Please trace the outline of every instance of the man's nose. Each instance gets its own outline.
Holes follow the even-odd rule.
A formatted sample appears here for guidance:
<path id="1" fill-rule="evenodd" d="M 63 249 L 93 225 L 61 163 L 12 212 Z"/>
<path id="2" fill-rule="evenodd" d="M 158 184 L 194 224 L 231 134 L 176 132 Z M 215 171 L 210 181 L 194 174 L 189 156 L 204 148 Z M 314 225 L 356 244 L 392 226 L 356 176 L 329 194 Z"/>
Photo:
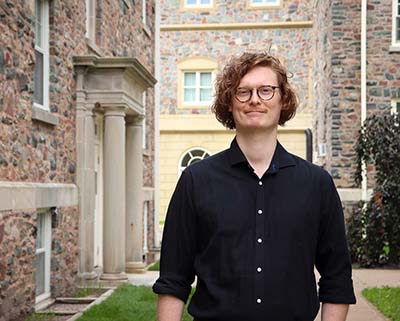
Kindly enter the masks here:
<path id="1" fill-rule="evenodd" d="M 257 88 L 253 88 L 251 92 L 251 95 L 250 102 L 254 104 L 258 104 L 260 101 L 260 99 L 257 92 L 258 89 Z"/>

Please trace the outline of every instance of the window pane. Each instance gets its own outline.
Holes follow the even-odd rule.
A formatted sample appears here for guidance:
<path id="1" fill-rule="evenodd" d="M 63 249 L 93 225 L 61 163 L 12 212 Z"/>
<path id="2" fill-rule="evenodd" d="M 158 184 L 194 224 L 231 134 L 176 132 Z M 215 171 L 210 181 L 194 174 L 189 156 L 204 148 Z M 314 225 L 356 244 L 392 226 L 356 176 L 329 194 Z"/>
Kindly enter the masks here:
<path id="1" fill-rule="evenodd" d="M 43 105 L 43 93 L 44 89 L 43 84 L 44 80 L 43 69 L 44 69 L 43 62 L 43 54 L 35 50 L 35 54 L 36 62 L 35 66 L 34 83 L 35 88 L 34 93 L 34 102 Z"/>
<path id="2" fill-rule="evenodd" d="M 184 73 L 184 86 L 195 86 L 196 84 L 196 73 L 192 72 L 188 73 Z"/>
<path id="3" fill-rule="evenodd" d="M 400 116 L 400 102 L 397 102 L 396 105 L 396 111 Z"/>
<path id="4" fill-rule="evenodd" d="M 200 0 L 200 4 L 203 5 L 210 5 L 211 0 Z"/>
<path id="5" fill-rule="evenodd" d="M 44 215 L 40 215 L 39 213 L 37 223 L 37 234 L 36 245 L 36 249 L 40 249 L 44 248 L 44 238 L 45 228 Z"/>
<path id="6" fill-rule="evenodd" d="M 196 0 L 186 0 L 186 4 L 189 5 L 196 5 Z"/>
<path id="7" fill-rule="evenodd" d="M 205 86 L 210 87 L 211 85 L 211 73 L 209 72 L 205 73 L 201 73 L 200 76 L 200 86 Z"/>
<path id="8" fill-rule="evenodd" d="M 200 89 L 200 101 L 205 102 L 211 101 L 211 98 L 212 92 L 211 88 L 204 88 Z"/>
<path id="9" fill-rule="evenodd" d="M 40 0 L 36 0 L 35 3 L 35 44 L 40 47 L 42 47 L 42 3 Z"/>
<path id="10" fill-rule="evenodd" d="M 195 101 L 195 90 L 194 88 L 192 89 L 185 89 L 184 92 L 184 101 L 187 102 L 191 102 Z"/>
<path id="11" fill-rule="evenodd" d="M 262 0 L 252 0 L 252 4 L 261 4 L 262 2 Z"/>
<path id="12" fill-rule="evenodd" d="M 397 17 L 396 20 L 396 40 L 399 41 L 400 41 L 400 17 Z"/>
<path id="13" fill-rule="evenodd" d="M 36 270 L 35 274 L 36 290 L 36 296 L 37 296 L 44 293 L 45 291 L 45 252 L 38 254 L 37 253 L 36 258 L 35 266 Z"/>

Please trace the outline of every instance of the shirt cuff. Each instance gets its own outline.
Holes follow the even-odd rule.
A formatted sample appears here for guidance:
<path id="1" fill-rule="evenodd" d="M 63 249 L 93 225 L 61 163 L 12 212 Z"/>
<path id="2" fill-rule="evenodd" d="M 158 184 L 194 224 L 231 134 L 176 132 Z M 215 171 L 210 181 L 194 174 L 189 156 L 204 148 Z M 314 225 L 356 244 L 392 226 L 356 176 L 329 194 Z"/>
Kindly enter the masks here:
<path id="1" fill-rule="evenodd" d="M 351 279 L 341 280 L 331 280 L 321 279 L 319 282 L 319 298 L 320 302 L 324 303 L 345 304 L 356 304 L 356 298 L 354 294 L 353 283 Z"/>
<path id="2" fill-rule="evenodd" d="M 183 301 L 186 304 L 188 298 L 191 290 L 191 285 L 185 280 L 180 277 L 174 276 L 168 275 L 170 276 L 160 276 L 155 283 L 152 288 L 154 293 L 159 294 L 167 294 L 172 295 Z"/>

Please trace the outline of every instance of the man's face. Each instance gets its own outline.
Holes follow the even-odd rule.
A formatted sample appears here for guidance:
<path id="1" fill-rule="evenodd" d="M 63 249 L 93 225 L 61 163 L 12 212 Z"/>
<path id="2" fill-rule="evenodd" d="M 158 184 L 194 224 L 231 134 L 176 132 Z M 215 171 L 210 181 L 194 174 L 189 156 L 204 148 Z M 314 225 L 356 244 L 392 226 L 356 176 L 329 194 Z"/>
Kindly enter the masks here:
<path id="1" fill-rule="evenodd" d="M 228 110 L 231 111 L 235 122 L 237 132 L 260 131 L 265 131 L 276 130 L 279 121 L 281 110 L 281 98 L 279 88 L 275 89 L 273 97 L 269 100 L 262 100 L 258 95 L 255 89 L 266 86 L 279 86 L 279 85 L 276 73 L 269 67 L 258 66 L 250 70 L 241 80 L 238 89 L 250 89 L 252 92 L 251 98 L 245 102 L 241 102 L 233 96 L 231 108 Z"/>

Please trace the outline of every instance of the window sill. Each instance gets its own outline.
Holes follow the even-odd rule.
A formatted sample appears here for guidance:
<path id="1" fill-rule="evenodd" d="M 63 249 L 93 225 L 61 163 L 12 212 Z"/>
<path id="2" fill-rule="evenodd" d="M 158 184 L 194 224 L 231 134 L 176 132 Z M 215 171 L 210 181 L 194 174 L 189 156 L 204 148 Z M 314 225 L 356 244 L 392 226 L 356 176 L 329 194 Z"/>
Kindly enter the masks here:
<path id="1" fill-rule="evenodd" d="M 53 115 L 52 113 L 34 105 L 33 104 L 32 111 L 32 120 L 36 120 L 51 125 L 56 126 L 59 124 L 59 120 L 57 116 Z"/>
<path id="2" fill-rule="evenodd" d="M 400 45 L 391 45 L 389 48 L 389 53 L 396 52 L 400 52 Z"/>
<path id="3" fill-rule="evenodd" d="M 100 48 L 89 38 L 86 38 L 86 43 L 89 48 L 93 51 L 94 51 L 95 54 L 101 57 L 105 55 L 104 54 Z"/>

